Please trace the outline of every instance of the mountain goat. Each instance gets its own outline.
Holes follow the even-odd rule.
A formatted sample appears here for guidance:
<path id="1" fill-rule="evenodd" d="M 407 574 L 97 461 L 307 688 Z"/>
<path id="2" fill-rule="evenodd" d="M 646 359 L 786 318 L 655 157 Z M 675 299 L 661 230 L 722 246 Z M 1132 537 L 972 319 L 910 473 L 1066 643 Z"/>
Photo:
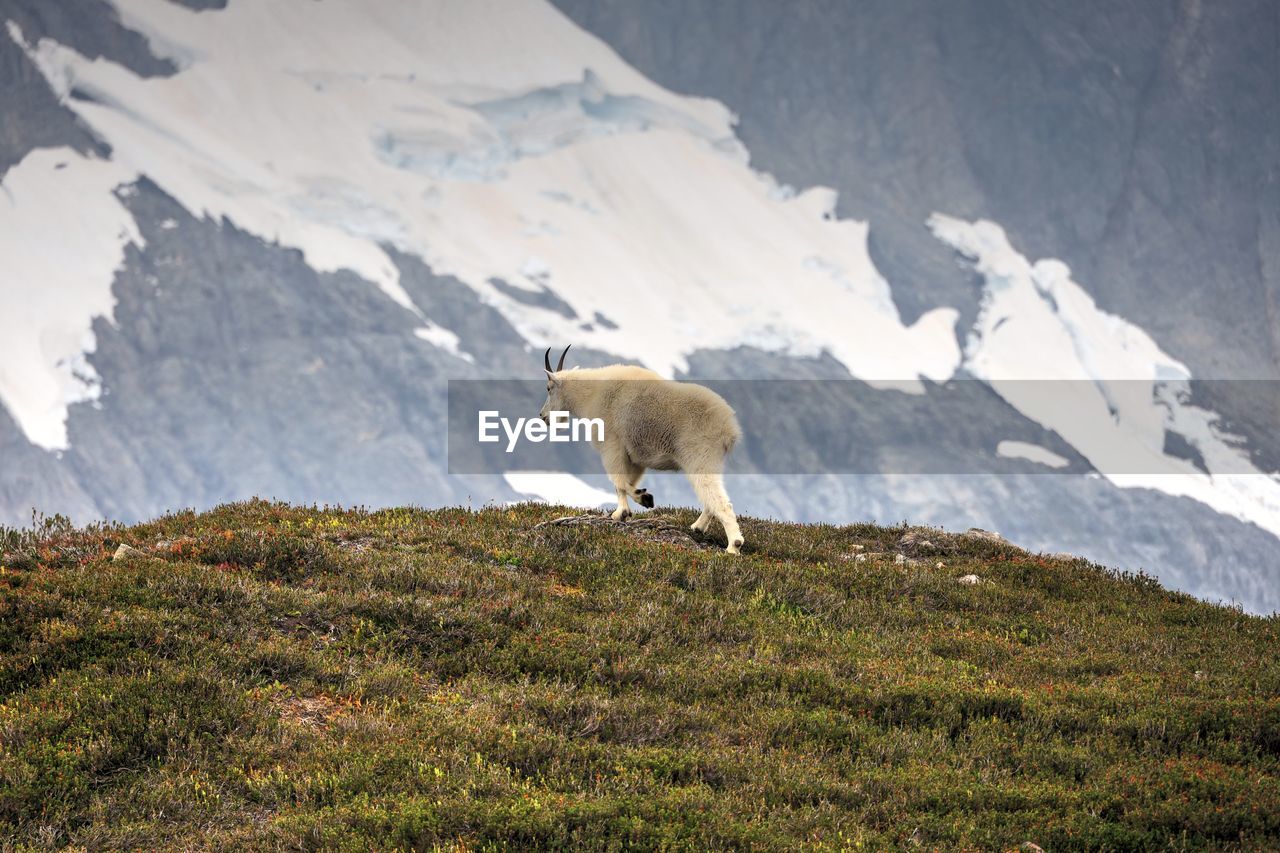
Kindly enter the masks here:
<path id="1" fill-rule="evenodd" d="M 563 411 L 576 418 L 600 418 L 604 424 L 603 439 L 592 441 L 617 492 L 618 507 L 610 516 L 618 521 L 631 515 L 628 496 L 647 509 L 654 506 L 653 496 L 637 486 L 646 469 L 684 471 L 704 508 L 691 529 L 704 532 L 713 520 L 719 520 L 726 534 L 728 552 L 737 554 L 744 541 L 723 482 L 724 460 L 742 435 L 733 409 L 719 395 L 702 386 L 663 379 L 659 374 L 639 366 L 615 365 L 600 368 L 563 370 L 567 346 L 554 371 L 551 366 L 548 349 L 543 358 L 547 379 L 547 397 L 539 416 L 549 424 L 551 413 Z"/>

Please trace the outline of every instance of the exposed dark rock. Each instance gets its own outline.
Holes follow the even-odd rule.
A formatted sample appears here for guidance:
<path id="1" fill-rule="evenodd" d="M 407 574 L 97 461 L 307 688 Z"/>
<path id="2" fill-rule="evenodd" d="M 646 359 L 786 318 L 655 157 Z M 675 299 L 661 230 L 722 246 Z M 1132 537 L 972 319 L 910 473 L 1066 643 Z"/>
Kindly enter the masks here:
<path id="1" fill-rule="evenodd" d="M 994 219 L 1007 229 L 1015 247 L 1029 256 L 1063 258 L 1102 307 L 1137 323 L 1201 377 L 1277 377 L 1280 365 L 1280 204 L 1280 112 L 1275 109 L 1280 6 L 1267 0 L 1207 4 L 1193 0 L 1030 0 L 865 0 L 861 2 L 738 0 L 692 6 L 679 0 L 554 0 L 559 9 L 607 42 L 641 72 L 676 92 L 718 98 L 735 111 L 754 166 L 796 186 L 830 185 L 841 191 L 839 214 L 870 220 L 872 253 L 908 319 L 939 305 L 958 306 L 967 320 L 976 308 L 975 291 L 947 252 L 922 226 L 930 211 Z"/>
<path id="2" fill-rule="evenodd" d="M 569 304 L 560 298 L 544 285 L 538 291 L 531 291 L 514 286 L 501 279 L 491 279 L 490 283 L 503 294 L 520 303 L 537 307 L 559 314 L 569 319 L 575 319 L 577 315 Z"/>

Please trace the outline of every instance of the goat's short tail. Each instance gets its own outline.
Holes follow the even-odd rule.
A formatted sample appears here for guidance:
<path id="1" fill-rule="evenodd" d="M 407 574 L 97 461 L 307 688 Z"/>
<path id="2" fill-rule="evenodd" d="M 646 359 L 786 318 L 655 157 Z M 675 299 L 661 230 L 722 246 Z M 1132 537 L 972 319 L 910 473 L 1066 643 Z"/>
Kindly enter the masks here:
<path id="1" fill-rule="evenodd" d="M 725 438 L 723 442 L 723 449 L 726 456 L 730 453 L 742 437 L 742 431 L 735 417 L 731 424 L 732 428 L 729 434 Z"/>

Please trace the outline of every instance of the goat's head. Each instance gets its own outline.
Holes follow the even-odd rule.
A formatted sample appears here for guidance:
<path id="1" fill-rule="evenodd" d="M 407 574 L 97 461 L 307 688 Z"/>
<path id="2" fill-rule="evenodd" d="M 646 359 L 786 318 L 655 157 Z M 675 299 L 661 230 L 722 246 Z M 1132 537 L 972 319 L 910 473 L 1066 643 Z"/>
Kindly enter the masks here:
<path id="1" fill-rule="evenodd" d="M 562 411 L 567 410 L 562 394 L 563 388 L 559 374 L 563 370 L 565 358 L 571 345 L 566 347 L 560 356 L 556 368 L 552 369 L 549 356 L 551 351 L 549 347 L 544 354 L 544 368 L 547 379 L 547 398 L 540 411 L 540 417 L 544 422 L 548 422 L 551 411 Z"/>

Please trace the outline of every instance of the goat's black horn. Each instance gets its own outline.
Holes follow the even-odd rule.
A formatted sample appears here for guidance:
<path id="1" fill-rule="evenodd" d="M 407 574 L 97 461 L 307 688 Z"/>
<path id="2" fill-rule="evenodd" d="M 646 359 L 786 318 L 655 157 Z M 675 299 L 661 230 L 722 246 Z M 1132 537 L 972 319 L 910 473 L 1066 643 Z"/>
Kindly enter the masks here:
<path id="1" fill-rule="evenodd" d="M 549 360 L 550 348 L 548 348 L 544 354 L 544 365 L 546 372 L 551 373 L 552 371 L 551 365 Z"/>
<path id="2" fill-rule="evenodd" d="M 562 353 L 560 357 L 556 368 L 556 372 L 559 372 L 563 369 L 565 358 L 571 346 L 572 345 L 568 345 Z"/>

